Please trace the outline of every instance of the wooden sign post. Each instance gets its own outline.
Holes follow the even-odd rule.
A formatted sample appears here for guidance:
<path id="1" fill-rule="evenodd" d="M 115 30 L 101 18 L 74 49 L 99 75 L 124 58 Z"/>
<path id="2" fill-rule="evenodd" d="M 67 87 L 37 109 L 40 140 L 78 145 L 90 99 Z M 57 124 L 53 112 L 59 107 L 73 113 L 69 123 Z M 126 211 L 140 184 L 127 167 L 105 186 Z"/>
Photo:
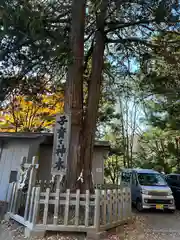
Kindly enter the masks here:
<path id="1" fill-rule="evenodd" d="M 57 115 L 56 118 L 56 122 L 54 134 L 53 152 L 52 161 L 52 168 L 51 172 L 53 176 L 59 176 L 59 179 L 63 179 L 61 178 L 66 174 L 67 164 L 67 159 L 70 137 L 70 117 L 67 115 Z"/>

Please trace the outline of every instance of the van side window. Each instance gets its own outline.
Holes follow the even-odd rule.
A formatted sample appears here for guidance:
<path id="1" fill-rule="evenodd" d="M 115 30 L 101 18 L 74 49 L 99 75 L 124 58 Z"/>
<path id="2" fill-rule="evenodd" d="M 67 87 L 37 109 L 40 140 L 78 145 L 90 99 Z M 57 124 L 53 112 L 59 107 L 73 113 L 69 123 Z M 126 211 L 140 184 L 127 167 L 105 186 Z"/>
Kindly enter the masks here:
<path id="1" fill-rule="evenodd" d="M 137 184 L 137 177 L 135 173 L 133 173 L 132 176 L 132 184 L 135 185 Z"/>
<path id="2" fill-rule="evenodd" d="M 126 178 L 126 182 L 129 183 L 130 183 L 131 179 L 131 173 L 127 173 Z"/>
<path id="3" fill-rule="evenodd" d="M 122 181 L 128 183 L 130 183 L 131 177 L 131 173 L 127 172 L 123 172 L 122 175 Z"/>
<path id="4" fill-rule="evenodd" d="M 125 174 L 126 173 L 122 172 L 121 179 L 124 183 L 125 181 Z"/>
<path id="5" fill-rule="evenodd" d="M 16 171 L 11 171 L 9 179 L 9 183 L 16 182 L 17 180 L 17 176 L 18 172 Z"/>

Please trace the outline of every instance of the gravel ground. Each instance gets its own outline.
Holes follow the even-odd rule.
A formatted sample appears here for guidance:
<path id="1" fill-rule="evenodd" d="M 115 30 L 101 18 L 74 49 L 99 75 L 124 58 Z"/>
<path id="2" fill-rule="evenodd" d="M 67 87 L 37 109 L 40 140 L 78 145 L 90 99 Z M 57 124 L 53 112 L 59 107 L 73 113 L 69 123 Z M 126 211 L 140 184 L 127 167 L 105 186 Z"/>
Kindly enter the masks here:
<path id="1" fill-rule="evenodd" d="M 174 214 L 154 211 L 152 212 L 137 213 L 135 210 L 134 215 L 136 219 L 133 224 L 130 224 L 126 226 L 124 226 L 124 228 L 121 227 L 118 229 L 117 236 L 120 237 L 115 239 L 124 240 L 176 240 L 180 240 L 180 211 L 176 211 Z"/>
<path id="2" fill-rule="evenodd" d="M 168 240 L 172 239 L 175 240 L 179 240 L 180 238 L 180 224 L 179 226 L 180 218 L 180 212 L 176 211 L 174 214 L 154 211 L 150 212 L 148 212 L 150 211 L 139 214 L 140 213 L 135 213 L 136 217 L 136 221 L 134 225 L 134 228 L 131 228 L 131 230 L 127 231 L 129 236 L 124 239 L 131 240 L 161 240 Z"/>
<path id="3" fill-rule="evenodd" d="M 108 233 L 108 237 L 103 240 L 171 240 L 169 239 L 176 240 L 180 240 L 180 211 L 176 211 L 176 213 L 174 214 L 158 212 L 145 212 L 140 214 L 135 212 L 134 213 L 136 220 L 131 224 L 119 227 L 119 228 Z M 14 222 L 8 223 L 4 223 L 0 225 L 0 240 L 13 240 L 11 239 L 19 240 L 24 240 L 23 233 L 23 227 L 19 226 Z M 63 234 L 59 235 L 55 234 L 49 234 L 44 238 L 40 240 L 84 240 L 86 239 L 84 235 L 68 235 Z"/>

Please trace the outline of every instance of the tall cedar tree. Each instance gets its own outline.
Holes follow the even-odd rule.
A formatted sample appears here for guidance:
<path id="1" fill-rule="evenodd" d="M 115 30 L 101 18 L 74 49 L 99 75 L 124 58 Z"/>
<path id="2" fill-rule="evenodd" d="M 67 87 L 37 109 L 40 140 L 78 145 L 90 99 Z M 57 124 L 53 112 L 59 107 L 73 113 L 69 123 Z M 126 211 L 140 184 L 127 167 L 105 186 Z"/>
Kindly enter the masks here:
<path id="1" fill-rule="evenodd" d="M 0 21 L 2 32 L 0 37 L 2 50 L 0 55 L 1 67 L 1 90 L 3 97 L 6 93 L 6 88 L 4 83 L 8 83 L 14 69 L 16 74 L 18 68 L 18 76 L 29 75 L 34 73 L 39 74 L 56 74 L 66 66 L 68 67 L 68 73 L 66 85 L 65 104 L 65 112 L 71 114 L 71 134 L 68 160 L 67 187 L 73 189 L 79 187 L 83 190 L 92 188 L 91 164 L 92 158 L 92 148 L 94 141 L 99 102 L 101 93 L 101 86 L 103 78 L 104 59 L 116 64 L 119 72 L 124 76 L 128 71 L 127 67 L 132 60 L 138 64 L 143 62 L 148 56 L 152 49 L 160 49 L 162 44 L 152 41 L 153 36 L 159 32 L 172 31 L 177 32 L 179 25 L 175 23 L 179 21 L 179 2 L 176 0 L 138 0 L 134 1 L 116 0 L 90 0 L 92 1 L 78 0 L 54 1 L 53 4 L 48 1 L 38 1 L 34 0 L 24 1 L 7 1 L 3 0 L 0 7 Z M 92 58 L 91 74 L 88 83 L 88 96 L 84 107 L 83 100 L 83 74 L 88 62 L 89 58 Z M 24 78 L 15 77 L 15 84 L 22 83 Z M 76 181 L 82 172 L 83 178 L 83 183 Z M 172 41 L 167 41 L 170 45 Z"/>

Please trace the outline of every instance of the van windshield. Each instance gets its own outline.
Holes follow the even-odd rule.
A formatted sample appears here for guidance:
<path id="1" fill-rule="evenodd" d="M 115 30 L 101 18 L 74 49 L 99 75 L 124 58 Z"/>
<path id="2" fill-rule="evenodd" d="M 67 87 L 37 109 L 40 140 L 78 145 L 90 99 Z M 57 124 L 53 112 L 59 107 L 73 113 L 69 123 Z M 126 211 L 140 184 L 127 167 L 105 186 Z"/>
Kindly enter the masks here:
<path id="1" fill-rule="evenodd" d="M 166 186 L 167 184 L 165 180 L 160 174 L 156 174 L 142 173 L 138 173 L 138 178 L 140 185 L 149 186 Z"/>

